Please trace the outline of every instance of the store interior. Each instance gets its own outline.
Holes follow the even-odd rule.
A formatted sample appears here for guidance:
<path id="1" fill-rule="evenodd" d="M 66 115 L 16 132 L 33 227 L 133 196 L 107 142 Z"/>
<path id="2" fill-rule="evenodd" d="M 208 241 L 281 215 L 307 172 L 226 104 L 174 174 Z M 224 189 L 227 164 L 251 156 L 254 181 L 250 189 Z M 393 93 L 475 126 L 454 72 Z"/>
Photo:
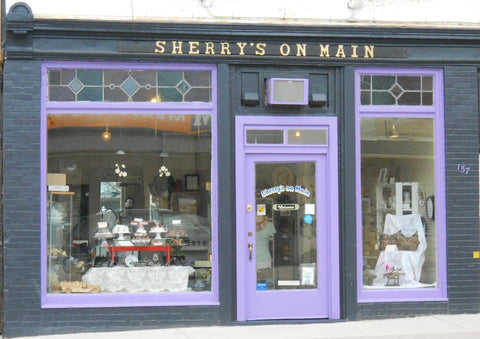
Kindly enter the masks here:
<path id="1" fill-rule="evenodd" d="M 433 119 L 425 118 L 361 118 L 361 172 L 363 259 L 363 284 L 365 289 L 406 288 L 416 288 L 435 287 L 437 278 L 436 265 L 436 227 L 434 206 L 435 196 L 435 176 L 434 137 Z"/>
<path id="2" fill-rule="evenodd" d="M 212 150 L 210 115 L 172 114 L 52 114 L 47 116 L 47 261 L 48 293 L 177 292 L 211 290 L 211 170 Z"/>

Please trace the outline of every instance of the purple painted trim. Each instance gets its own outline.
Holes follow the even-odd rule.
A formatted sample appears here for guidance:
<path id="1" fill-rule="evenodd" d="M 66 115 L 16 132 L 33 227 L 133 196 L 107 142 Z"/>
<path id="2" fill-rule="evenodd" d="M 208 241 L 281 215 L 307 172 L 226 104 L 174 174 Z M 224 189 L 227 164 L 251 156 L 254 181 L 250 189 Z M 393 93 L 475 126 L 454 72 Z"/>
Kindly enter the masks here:
<path id="1" fill-rule="evenodd" d="M 41 176 L 40 218 L 41 222 L 41 308 L 74 308 L 97 307 L 123 307 L 156 306 L 219 305 L 218 283 L 219 279 L 218 260 L 218 161 L 217 118 L 217 71 L 215 65 L 170 64 L 160 64 L 84 62 L 61 62 L 47 61 L 42 64 L 41 109 L 41 134 L 40 138 Z M 206 113 L 211 114 L 212 142 L 212 170 L 211 174 L 212 186 L 211 196 L 212 240 L 212 285 L 210 292 L 160 293 L 156 294 L 146 293 L 130 294 L 126 293 L 120 294 L 70 295 L 47 294 L 47 282 L 46 251 L 47 244 L 46 219 L 46 186 L 47 133 L 46 124 L 47 114 L 80 114 L 108 114 L 147 113 L 152 114 L 156 113 L 199 114 Z M 193 70 L 210 70 L 212 74 L 212 102 L 207 104 L 203 103 L 134 103 L 50 102 L 46 101 L 47 85 L 47 72 L 49 68 L 79 68 L 102 69 L 170 69 Z"/>
<path id="2" fill-rule="evenodd" d="M 40 181 L 41 179 L 40 188 L 40 243 L 41 250 L 40 257 L 41 270 L 40 274 L 41 294 L 41 303 L 43 304 L 46 298 L 47 282 L 47 216 L 47 182 L 46 178 L 47 168 L 46 160 L 47 148 L 47 116 L 43 98 L 46 98 L 47 88 L 47 84 L 45 80 L 47 75 L 47 71 L 43 64 L 42 66 L 42 70 L 41 97 L 40 136 Z"/>
<path id="3" fill-rule="evenodd" d="M 416 68 L 412 69 L 398 68 L 382 68 L 362 67 L 355 70 L 355 113 L 356 135 L 356 198 L 357 274 L 357 298 L 359 303 L 376 302 L 423 301 L 447 301 L 446 243 L 445 180 L 444 116 L 443 95 L 443 73 L 441 69 Z M 360 117 L 395 117 L 399 118 L 426 117 L 434 119 L 435 142 L 435 166 L 436 170 L 435 181 L 435 202 L 436 206 L 435 213 L 436 228 L 437 272 L 437 288 L 410 289 L 368 290 L 363 288 L 363 260 L 361 186 L 361 160 Z M 434 79 L 434 106 L 360 106 L 360 74 L 374 74 L 379 75 L 386 74 L 409 75 L 432 75 Z"/>
<path id="4" fill-rule="evenodd" d="M 308 101 L 309 79 L 281 78 L 268 78 L 266 82 L 266 100 L 267 104 L 272 105 L 308 105 Z M 303 101 L 296 102 L 280 101 L 274 101 L 274 81 L 288 81 L 303 82 L 304 86 Z"/>
<path id="5" fill-rule="evenodd" d="M 155 294 L 151 293 L 140 293 L 136 294 L 120 293 L 74 295 L 52 294 L 48 294 L 42 301 L 42 308 L 63 308 L 118 307 L 134 307 L 157 306 L 176 306 L 199 305 L 216 305 L 220 304 L 216 300 L 216 294 L 213 292 L 196 292 L 174 293 L 167 292 Z M 135 299 L 134 303 L 131 299 Z"/>
<path id="6" fill-rule="evenodd" d="M 328 263 L 329 278 L 328 285 L 328 318 L 333 319 L 340 319 L 340 277 L 339 254 L 338 187 L 338 156 L 337 133 L 337 117 L 293 117 L 237 116 L 235 122 L 235 134 L 236 188 L 244 187 L 248 174 L 246 168 L 246 154 L 267 154 L 272 153 L 293 155 L 301 154 L 306 155 L 311 154 L 313 160 L 313 154 L 327 154 L 327 178 L 326 182 L 330 185 L 327 189 L 330 204 L 327 211 L 330 224 L 328 239 L 329 252 Z M 315 150 L 301 147 L 284 149 L 268 147 L 263 145 L 261 147 L 245 145 L 244 141 L 246 126 L 280 126 L 296 127 L 306 124 L 310 126 L 327 126 L 330 149 L 319 147 Z M 247 247 L 238 245 L 246 243 L 245 223 L 243 215 L 244 208 L 243 204 L 246 200 L 244 189 L 236 189 L 236 209 L 237 213 L 236 224 L 237 254 L 236 258 L 237 272 L 237 321 L 247 321 L 247 296 L 245 287 L 247 283 L 247 269 L 245 260 L 248 256 Z"/>
<path id="7" fill-rule="evenodd" d="M 167 109 L 182 110 L 192 110 L 193 112 L 201 110 L 212 110 L 217 105 L 214 103 L 199 103 L 195 102 L 181 103 L 162 103 L 138 102 L 140 103 L 132 102 L 120 102 L 116 103 L 108 102 L 85 102 L 81 101 L 73 102 L 63 102 L 45 101 L 45 107 L 50 111 L 60 111 L 66 109 L 73 111 L 81 111 L 85 109 L 96 110 L 105 110 L 116 111 L 117 113 L 126 112 L 130 112 L 140 109 L 147 111 L 155 111 Z"/>

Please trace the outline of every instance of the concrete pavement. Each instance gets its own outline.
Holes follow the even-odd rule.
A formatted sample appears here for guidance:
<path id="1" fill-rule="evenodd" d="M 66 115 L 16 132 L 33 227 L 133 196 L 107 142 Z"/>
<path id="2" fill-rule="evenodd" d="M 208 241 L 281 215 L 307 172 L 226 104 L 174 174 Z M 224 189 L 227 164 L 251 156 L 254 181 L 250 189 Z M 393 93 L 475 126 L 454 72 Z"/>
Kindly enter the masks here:
<path id="1" fill-rule="evenodd" d="M 480 314 L 465 314 L 461 315 L 439 315 L 420 317 L 382 320 L 354 321 L 330 323 L 302 324 L 290 324 L 231 326 L 197 327 L 135 331 L 90 333 L 82 333 L 28 337 L 23 338 L 49 339 L 132 339 L 136 338 L 147 339 L 243 339 L 322 339 L 326 338 L 345 339 L 364 339 L 368 338 L 379 339 L 480 339 Z"/>

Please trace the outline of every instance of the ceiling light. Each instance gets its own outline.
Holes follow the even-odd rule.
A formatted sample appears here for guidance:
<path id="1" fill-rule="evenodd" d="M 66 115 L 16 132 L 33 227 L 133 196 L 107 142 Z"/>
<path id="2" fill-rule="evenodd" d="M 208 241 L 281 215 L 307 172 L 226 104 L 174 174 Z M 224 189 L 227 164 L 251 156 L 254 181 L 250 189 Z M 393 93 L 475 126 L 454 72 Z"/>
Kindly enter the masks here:
<path id="1" fill-rule="evenodd" d="M 115 153 L 118 155 L 126 155 L 125 151 L 123 150 L 119 150 Z"/>
<path id="2" fill-rule="evenodd" d="M 391 132 L 389 136 L 389 139 L 395 139 L 400 137 L 399 133 L 396 130 L 395 125 L 392 124 Z"/>
<path id="3" fill-rule="evenodd" d="M 102 140 L 105 142 L 107 142 L 111 140 L 112 136 L 112 134 L 108 131 L 108 127 L 106 127 L 106 129 L 101 135 Z"/>
<path id="4" fill-rule="evenodd" d="M 165 151 L 161 151 L 161 154 L 160 152 L 159 157 L 163 157 L 164 158 L 169 157 L 169 156 L 168 152 Z"/>

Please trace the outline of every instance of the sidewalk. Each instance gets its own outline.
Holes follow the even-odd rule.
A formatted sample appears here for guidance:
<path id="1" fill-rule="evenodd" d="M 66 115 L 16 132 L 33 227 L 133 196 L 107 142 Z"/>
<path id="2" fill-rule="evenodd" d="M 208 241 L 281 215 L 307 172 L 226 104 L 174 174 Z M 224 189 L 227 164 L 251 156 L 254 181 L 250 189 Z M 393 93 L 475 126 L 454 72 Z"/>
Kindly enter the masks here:
<path id="1" fill-rule="evenodd" d="M 480 339 L 480 314 L 466 315 L 440 315 L 421 317 L 383 320 L 355 321 L 331 323 L 291 325 L 283 325 L 279 324 L 271 325 L 196 327 L 135 331 L 91 333 L 80 333 L 65 335 L 55 335 L 28 337 L 29 338 L 44 339 L 48 338 L 55 339 L 128 339 L 140 338 L 145 339 L 256 339 L 314 339 L 331 338 L 354 339 L 366 338 L 387 339 Z"/>

